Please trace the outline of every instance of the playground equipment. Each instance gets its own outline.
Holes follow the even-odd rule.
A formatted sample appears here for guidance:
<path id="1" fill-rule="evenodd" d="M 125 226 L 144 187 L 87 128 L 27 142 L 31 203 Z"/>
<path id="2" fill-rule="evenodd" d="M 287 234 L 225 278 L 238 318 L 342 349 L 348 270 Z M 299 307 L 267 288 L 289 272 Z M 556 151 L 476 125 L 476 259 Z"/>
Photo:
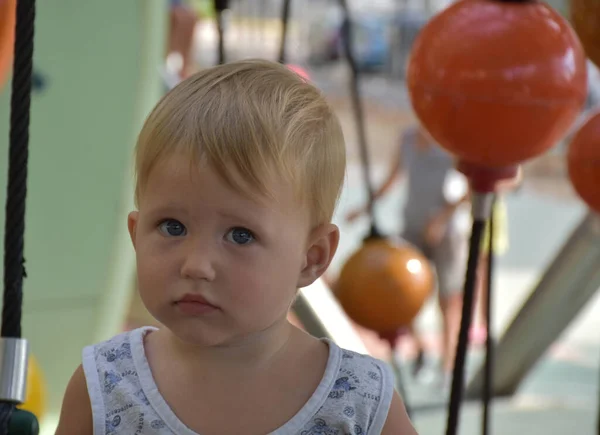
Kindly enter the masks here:
<path id="1" fill-rule="evenodd" d="M 569 146 L 567 154 L 568 172 L 572 185 L 578 194 L 587 204 L 592 209 L 597 213 L 600 213 L 600 195 L 599 191 L 600 181 L 600 112 L 597 112 L 590 116 L 577 132 Z"/>
<path id="2" fill-rule="evenodd" d="M 25 205 L 27 186 L 27 175 L 29 140 L 29 126 L 32 80 L 32 67 L 35 12 L 35 0 L 26 0 L 17 2 L 16 19 L 4 18 L 6 25 L 15 25 L 2 36 L 12 32 L 15 38 L 9 37 L 9 41 L 14 41 L 14 56 L 6 55 L 14 59 L 11 106 L 9 158 L 5 224 L 4 251 L 4 281 L 3 304 L 0 346 L 2 357 L 0 372 L 0 434 L 5 435 L 36 435 L 39 431 L 38 421 L 33 413 L 15 407 L 24 403 L 27 397 L 27 388 L 29 360 L 29 349 L 27 340 L 22 337 L 21 324 L 23 294 L 22 290 L 25 273 L 23 253 L 24 240 Z M 41 397 L 30 397 L 30 406 L 35 407 L 37 412 L 41 412 Z M 4 13 L 15 13 L 15 9 L 4 5 Z M 36 390 L 42 385 L 32 384 L 29 391 Z"/>
<path id="3" fill-rule="evenodd" d="M 584 202 L 589 206 L 592 212 L 592 218 L 595 223 L 595 235 L 600 234 L 600 218 L 597 213 L 600 213 L 600 192 L 598 188 L 600 180 L 600 110 L 590 116 L 577 132 L 569 146 L 567 157 L 568 165 L 568 171 L 571 182 L 576 191 Z M 600 396 L 599 398 L 597 420 L 597 433 L 600 433 Z M 600 41 L 595 41 L 597 46 Z M 600 8 L 597 8 L 597 12 L 600 12 Z"/>
<path id="4" fill-rule="evenodd" d="M 398 244 L 382 239 L 366 240 L 363 247 L 353 254 L 346 262 L 340 274 L 337 286 L 336 296 L 349 317 L 362 326 L 386 336 L 393 335 L 411 323 L 433 291 L 435 283 L 435 278 L 428 260 L 418 251 L 406 243 Z"/>
<path id="5" fill-rule="evenodd" d="M 390 343 L 393 348 L 402 328 L 408 326 L 420 310 L 434 288 L 434 279 L 427 261 L 416 249 L 405 244 L 401 245 L 395 244 L 387 240 L 378 227 L 374 211 L 374 192 L 370 170 L 369 153 L 366 137 L 366 129 L 362 103 L 358 83 L 359 70 L 354 59 L 351 34 L 352 22 L 348 6 L 345 0 L 339 0 L 344 16 L 342 38 L 345 56 L 351 71 L 351 84 L 350 88 L 359 144 L 364 183 L 368 196 L 368 206 L 371 228 L 362 245 L 349 259 L 343 267 L 335 290 L 337 296 L 350 318 L 362 325 L 377 332 Z"/>
<path id="6" fill-rule="evenodd" d="M 573 138 L 567 153 L 567 165 L 574 189 L 586 199 L 591 208 L 578 223 L 535 286 L 521 308 L 508 325 L 498 343 L 492 393 L 497 396 L 507 396 L 513 394 L 529 372 L 533 368 L 555 340 L 571 323 L 590 301 L 600 286 L 600 246 L 598 242 L 600 235 L 600 226 L 593 204 L 598 204 L 598 197 L 590 186 L 594 176 L 590 168 L 597 164 L 598 137 L 593 127 L 597 124 L 597 115 L 592 115 Z M 598 37 L 593 37 L 593 32 L 599 29 L 592 24 L 600 22 L 600 3 L 593 1 L 571 0 L 570 5 L 572 22 L 591 61 L 598 63 Z M 466 389 L 466 395 L 470 398 L 479 397 L 485 375 L 481 366 L 473 376 Z M 536 329 L 534 325 L 546 324 L 545 329 Z"/>
<path id="7" fill-rule="evenodd" d="M 423 29 L 415 42 L 409 65 L 407 82 L 413 107 L 420 121 L 439 144 L 457 157 L 457 168 L 468 177 L 472 189 L 473 224 L 464 292 L 463 310 L 450 399 L 446 435 L 457 434 L 463 392 L 464 372 L 481 239 L 492 205 L 498 182 L 515 178 L 520 163 L 537 156 L 549 149 L 571 126 L 583 105 L 587 89 L 587 74 L 583 49 L 574 31 L 558 13 L 542 2 L 523 0 L 469 0 L 455 3 L 431 19 Z M 488 353 L 484 383 L 484 405 L 483 434 L 488 433 L 492 362 Z M 492 337 L 488 328 L 487 350 L 492 351 Z"/>

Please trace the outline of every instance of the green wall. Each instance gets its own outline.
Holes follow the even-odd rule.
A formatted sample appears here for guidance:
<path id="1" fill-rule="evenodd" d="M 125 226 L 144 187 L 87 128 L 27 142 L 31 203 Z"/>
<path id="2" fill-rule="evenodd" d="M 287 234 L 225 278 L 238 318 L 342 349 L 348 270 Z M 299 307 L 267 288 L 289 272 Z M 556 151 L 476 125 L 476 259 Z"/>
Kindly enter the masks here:
<path id="1" fill-rule="evenodd" d="M 141 123 L 162 92 L 159 70 L 164 52 L 167 18 L 167 0 L 106 0 L 88 1 L 54 0 L 38 2 L 34 65 L 47 78 L 47 87 L 33 96 L 25 250 L 28 277 L 25 282 L 24 333 L 45 372 L 49 389 L 49 404 L 55 412 L 60 405 L 67 381 L 79 362 L 83 346 L 117 332 L 126 309 L 134 277 L 134 259 L 126 229 L 126 215 L 132 206 L 131 152 Z M 6 84 L 0 94 L 0 184 L 5 185 L 8 142 L 10 84 Z M 0 190 L 2 217 L 4 212 L 5 187 Z M 0 232 L 3 238 L 3 218 Z"/>

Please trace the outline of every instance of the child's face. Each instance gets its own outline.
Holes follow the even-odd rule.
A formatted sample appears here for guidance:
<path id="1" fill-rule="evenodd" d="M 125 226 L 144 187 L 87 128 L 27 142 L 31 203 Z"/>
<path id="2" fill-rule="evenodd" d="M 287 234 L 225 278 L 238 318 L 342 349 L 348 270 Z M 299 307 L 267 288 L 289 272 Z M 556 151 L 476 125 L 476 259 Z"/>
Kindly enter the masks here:
<path id="1" fill-rule="evenodd" d="M 183 341 L 203 345 L 215 345 L 232 343 L 283 323 L 298 287 L 306 286 L 324 272 L 337 246 L 338 230 L 332 224 L 316 230 L 310 228 L 310 212 L 295 200 L 290 186 L 285 183 L 274 183 L 274 199 L 256 202 L 230 188 L 212 169 L 204 165 L 196 171 L 190 171 L 189 158 L 174 157 L 153 169 L 140 199 L 139 212 L 130 213 L 129 226 L 136 252 L 139 290 L 143 301 L 150 313 Z M 201 303 L 180 301 L 186 296 L 203 298 L 214 307 Z"/>

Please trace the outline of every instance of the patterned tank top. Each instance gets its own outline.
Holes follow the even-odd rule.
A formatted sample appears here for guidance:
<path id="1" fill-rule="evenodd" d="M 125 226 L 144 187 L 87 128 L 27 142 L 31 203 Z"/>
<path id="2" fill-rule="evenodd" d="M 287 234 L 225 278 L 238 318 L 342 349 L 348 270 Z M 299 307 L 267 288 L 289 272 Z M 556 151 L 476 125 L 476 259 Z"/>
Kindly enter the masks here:
<path id="1" fill-rule="evenodd" d="M 181 422 L 160 394 L 153 378 L 144 350 L 144 336 L 155 328 L 145 327 L 118 335 L 107 341 L 83 349 L 83 365 L 92 409 L 94 435 L 108 434 L 115 435 L 125 434 L 162 435 L 198 435 Z M 269 435 L 380 435 L 386 420 L 394 389 L 394 379 L 390 367 L 382 361 L 340 348 L 330 340 L 322 339 L 329 347 L 329 356 L 324 375 L 319 385 L 311 397 L 294 417 Z"/>

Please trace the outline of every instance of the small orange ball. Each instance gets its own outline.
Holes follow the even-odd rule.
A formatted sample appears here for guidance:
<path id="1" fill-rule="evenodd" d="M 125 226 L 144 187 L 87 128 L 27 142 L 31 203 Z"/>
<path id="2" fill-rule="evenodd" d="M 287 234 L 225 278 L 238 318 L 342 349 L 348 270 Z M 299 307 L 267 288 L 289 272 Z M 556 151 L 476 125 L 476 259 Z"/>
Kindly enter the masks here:
<path id="1" fill-rule="evenodd" d="M 349 317 L 359 325 L 381 334 L 394 333 L 404 327 L 410 325 L 434 290 L 435 282 L 434 274 L 428 260 L 415 248 L 408 244 L 396 244 L 380 238 L 368 241 L 348 259 L 341 272 L 336 287 L 336 295 L 341 305 Z"/>
<path id="2" fill-rule="evenodd" d="M 568 173 L 572 184 L 575 190 L 578 194 L 588 205 L 593 210 L 600 213 L 600 110 L 590 116 L 575 135 L 569 145 L 567 156 Z"/>

